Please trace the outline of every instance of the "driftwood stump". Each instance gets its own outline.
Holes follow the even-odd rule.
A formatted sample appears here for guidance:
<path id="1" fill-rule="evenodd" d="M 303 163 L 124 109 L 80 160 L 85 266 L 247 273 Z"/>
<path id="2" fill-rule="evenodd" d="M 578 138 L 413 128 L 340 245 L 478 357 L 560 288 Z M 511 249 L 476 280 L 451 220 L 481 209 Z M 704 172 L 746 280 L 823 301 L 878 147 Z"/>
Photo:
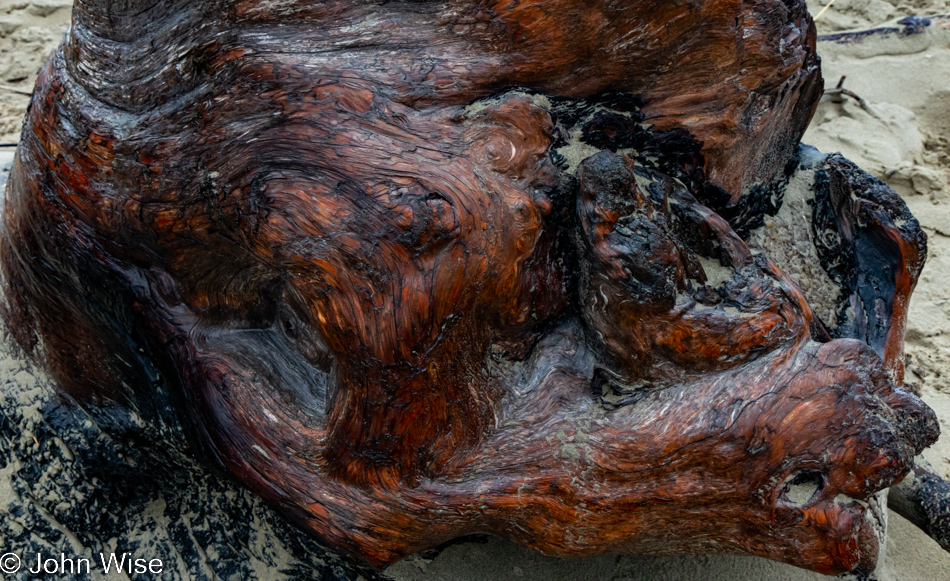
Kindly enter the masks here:
<path id="1" fill-rule="evenodd" d="M 827 573 L 872 570 L 879 554 L 880 492 L 901 479 L 938 432 L 934 413 L 901 385 L 905 309 L 926 255 L 925 236 L 895 193 L 848 162 L 798 145 L 822 88 L 812 23 L 802 1 L 594 2 L 374 2 L 78 0 L 68 38 L 40 75 L 7 194 L 0 239 L 6 319 L 18 342 L 52 371 L 69 406 L 130 409 L 145 422 L 181 423 L 203 461 L 223 468 L 323 542 L 378 566 L 469 533 L 495 533 L 550 554 L 736 552 L 759 555 Z"/>

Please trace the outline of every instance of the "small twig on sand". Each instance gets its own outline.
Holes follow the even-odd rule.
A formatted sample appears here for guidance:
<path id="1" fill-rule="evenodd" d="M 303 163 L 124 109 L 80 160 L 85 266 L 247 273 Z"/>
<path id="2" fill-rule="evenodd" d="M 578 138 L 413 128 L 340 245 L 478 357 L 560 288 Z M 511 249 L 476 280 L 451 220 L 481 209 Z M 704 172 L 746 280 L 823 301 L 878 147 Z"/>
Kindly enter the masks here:
<path id="1" fill-rule="evenodd" d="M 16 93 L 24 95 L 31 96 L 33 91 L 2 84 L 0 84 L 0 90 Z"/>
<path id="2" fill-rule="evenodd" d="M 827 5 L 825 5 L 819 13 L 813 17 L 813 20 L 818 20 L 829 8 L 833 3 L 834 5 L 835 0 L 831 0 Z"/>
<path id="3" fill-rule="evenodd" d="M 870 109 L 865 100 L 850 90 L 843 88 L 843 84 L 847 76 L 842 76 L 838 83 L 834 89 L 827 89 L 824 94 L 826 96 L 830 96 L 834 103 L 844 103 L 844 96 L 854 98 L 861 107 L 863 109 L 873 116 L 876 116 L 874 112 Z"/>
<path id="4" fill-rule="evenodd" d="M 3 142 L 5 143 L 0 143 L 0 148 L 7 147 L 17 147 L 19 143 L 13 142 Z"/>

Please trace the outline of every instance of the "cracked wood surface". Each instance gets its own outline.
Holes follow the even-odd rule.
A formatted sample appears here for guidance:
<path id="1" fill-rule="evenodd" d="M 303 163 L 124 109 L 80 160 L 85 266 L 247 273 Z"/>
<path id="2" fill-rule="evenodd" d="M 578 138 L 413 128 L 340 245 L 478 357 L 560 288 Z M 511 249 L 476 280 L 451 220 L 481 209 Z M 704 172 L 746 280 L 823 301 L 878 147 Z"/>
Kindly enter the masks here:
<path id="1" fill-rule="evenodd" d="M 468 533 L 492 532 L 551 554 L 720 551 L 760 555 L 828 573 L 873 569 L 880 541 L 878 493 L 904 476 L 917 452 L 937 438 L 934 413 L 899 384 L 903 321 L 926 245 L 914 220 L 854 166 L 841 165 L 829 192 L 813 192 L 824 210 L 815 232 L 838 231 L 837 245 L 818 249 L 840 294 L 876 318 L 819 321 L 794 281 L 740 236 L 780 205 L 789 178 L 800 166 L 799 139 L 821 92 L 813 29 L 802 2 L 499 2 L 495 3 L 107 2 L 78 1 L 71 33 L 40 76 L 7 195 L 0 240 L 7 318 L 19 343 L 44 362 L 67 396 L 84 406 L 130 408 L 146 421 L 182 422 L 203 459 L 226 470 L 322 541 L 378 566 Z M 835 249 L 851 249 L 852 262 L 835 262 Z M 860 210 L 883 206 L 870 224 Z"/>

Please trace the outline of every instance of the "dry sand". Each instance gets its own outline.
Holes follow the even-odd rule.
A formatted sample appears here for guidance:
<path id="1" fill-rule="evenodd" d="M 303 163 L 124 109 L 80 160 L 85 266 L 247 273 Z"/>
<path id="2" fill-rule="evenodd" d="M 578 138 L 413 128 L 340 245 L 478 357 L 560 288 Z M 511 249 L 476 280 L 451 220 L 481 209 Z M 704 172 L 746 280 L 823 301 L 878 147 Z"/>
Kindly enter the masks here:
<path id="1" fill-rule="evenodd" d="M 945 437 L 924 455 L 940 471 L 950 476 L 950 234 L 950 18 L 936 18 L 921 34 L 873 34 L 854 44 L 823 40 L 819 45 L 827 86 L 833 86 L 842 75 L 847 75 L 845 86 L 867 101 L 867 111 L 848 97 L 842 103 L 826 96 L 804 141 L 826 152 L 838 151 L 895 188 L 905 199 L 929 236 L 930 256 L 912 302 L 907 337 L 908 381 L 919 385 L 925 399 L 940 414 Z M 535 579 L 549 581 L 568 579 L 756 581 L 787 581 L 825 579 L 819 575 L 752 557 L 706 556 L 672 558 L 612 556 L 575 560 L 550 559 L 500 540 L 450 547 L 434 560 L 410 558 L 386 570 L 398 580 Z M 29 90 L 44 59 L 55 48 L 68 25 L 70 0 L 0 0 L 0 84 Z M 907 581 L 939 581 L 950 578 L 950 556 L 901 517 L 891 512 L 886 565 L 879 578 Z M 818 21 L 820 34 L 879 26 L 911 15 L 922 16 L 950 14 L 950 0 L 836 0 Z M 28 97 L 0 88 L 0 142 L 17 140 Z M 828 1 L 808 1 L 815 15 Z M 0 148 L 0 166 L 13 152 Z"/>
<path id="2" fill-rule="evenodd" d="M 72 0 L 0 0 L 0 84 L 28 91 L 32 89 L 38 71 L 50 53 L 59 43 L 69 23 Z M 29 100 L 28 96 L 0 88 L 0 142 L 13 142 L 18 140 L 23 115 Z"/>

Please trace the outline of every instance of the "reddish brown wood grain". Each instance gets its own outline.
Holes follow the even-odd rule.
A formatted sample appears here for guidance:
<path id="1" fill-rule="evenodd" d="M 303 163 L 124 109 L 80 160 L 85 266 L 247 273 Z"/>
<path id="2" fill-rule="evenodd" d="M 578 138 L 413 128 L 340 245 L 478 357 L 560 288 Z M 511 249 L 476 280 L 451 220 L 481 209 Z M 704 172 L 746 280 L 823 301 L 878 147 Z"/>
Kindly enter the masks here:
<path id="1" fill-rule="evenodd" d="M 884 335 L 836 327 L 835 341 L 792 279 L 742 239 L 743 220 L 763 216 L 762 196 L 780 195 L 821 88 L 814 33 L 803 2 L 541 2 L 179 2 L 78 0 L 68 39 L 40 75 L 10 182 L 0 235 L 6 318 L 21 344 L 45 362 L 68 396 L 87 406 L 127 406 L 146 418 L 173 413 L 191 432 L 195 448 L 322 540 L 378 567 L 470 532 L 493 532 L 551 554 L 724 551 L 761 555 L 828 573 L 872 569 L 878 554 L 876 495 L 907 473 L 914 455 L 937 438 L 935 415 L 899 384 L 900 329 L 924 252 L 923 238 L 895 229 L 895 205 L 871 230 L 897 241 L 863 257 L 894 275 L 871 293 L 844 275 L 839 282 L 863 301 L 890 300 L 878 314 Z M 871 206 L 894 203 L 850 166 L 839 173 Z M 830 224 L 847 229 L 855 215 L 837 193 Z M 125 380 L 144 367 L 161 370 L 151 385 Z M 156 402 L 170 392 L 171 413 Z"/>

